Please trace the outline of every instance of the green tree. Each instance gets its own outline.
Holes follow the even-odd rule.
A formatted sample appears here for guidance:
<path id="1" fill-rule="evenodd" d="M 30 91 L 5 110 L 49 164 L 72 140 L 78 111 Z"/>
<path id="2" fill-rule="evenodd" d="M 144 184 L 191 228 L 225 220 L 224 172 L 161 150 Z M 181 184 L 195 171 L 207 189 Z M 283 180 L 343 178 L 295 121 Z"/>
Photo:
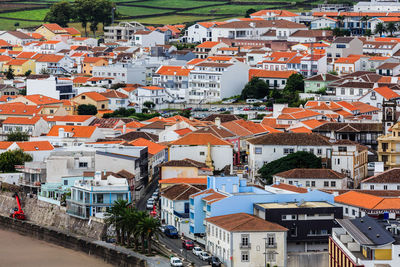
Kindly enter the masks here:
<path id="1" fill-rule="evenodd" d="M 378 33 L 381 37 L 383 33 L 386 32 L 386 28 L 384 24 L 383 23 L 379 23 L 376 25 L 375 32 L 376 33 Z"/>
<path id="2" fill-rule="evenodd" d="M 85 36 L 88 36 L 87 27 L 90 22 L 90 29 L 93 33 L 94 37 L 96 36 L 96 31 L 100 23 L 104 25 L 110 25 L 112 18 L 112 11 L 114 7 L 113 3 L 109 0 L 75 0 L 74 4 L 75 10 L 75 19 L 80 22 L 85 31 Z"/>
<path id="3" fill-rule="evenodd" d="M 322 168 L 321 159 L 312 153 L 302 151 L 298 151 L 300 152 L 293 153 L 279 159 L 270 162 L 266 164 L 258 171 L 262 178 L 264 178 L 267 184 L 272 184 L 272 175 L 281 172 L 289 170 L 296 168 Z"/>
<path id="4" fill-rule="evenodd" d="M 192 117 L 191 116 L 191 110 L 189 109 L 184 109 L 180 111 L 179 110 L 178 115 L 188 118 Z"/>
<path id="5" fill-rule="evenodd" d="M 24 75 L 24 76 L 28 77 L 32 72 L 32 70 L 27 70 Z"/>
<path id="6" fill-rule="evenodd" d="M 96 106 L 95 106 L 91 104 L 81 104 L 80 106 L 79 104 L 77 111 L 79 116 L 80 115 L 96 115 L 98 111 L 97 110 Z"/>
<path id="7" fill-rule="evenodd" d="M 366 32 L 367 24 L 367 23 L 370 18 L 367 14 L 366 16 L 363 16 L 360 20 L 362 23 L 362 28 L 364 33 Z"/>
<path id="8" fill-rule="evenodd" d="M 93 0 L 75 0 L 74 4 L 75 16 L 74 16 L 76 21 L 80 22 L 82 27 L 84 28 L 85 35 L 86 37 L 88 36 L 87 27 L 88 24 L 91 20 L 92 8 L 92 4 Z"/>
<path id="9" fill-rule="evenodd" d="M 108 212 L 107 214 L 106 212 L 106 217 L 105 221 L 107 225 L 115 227 L 114 228 L 116 233 L 117 239 L 117 243 L 121 243 L 123 241 L 123 237 L 121 236 L 125 235 L 121 233 L 121 229 L 123 224 L 123 216 L 125 213 L 125 211 L 129 205 L 128 201 L 124 200 L 118 200 L 113 203 L 113 205 Z"/>
<path id="10" fill-rule="evenodd" d="M 250 18 L 250 16 L 251 14 L 256 12 L 257 11 L 253 8 L 251 8 L 247 10 L 246 9 L 245 18 Z"/>
<path id="11" fill-rule="evenodd" d="M 258 99 L 263 98 L 269 94 L 269 87 L 267 83 L 263 80 L 262 80 L 257 77 L 253 77 L 245 86 L 241 94 L 240 99 L 244 100 L 250 98 L 254 98 Z"/>
<path id="12" fill-rule="evenodd" d="M 298 73 L 297 73 L 290 75 L 290 76 L 287 80 L 284 90 L 305 92 L 304 91 L 304 79 L 302 75 Z"/>
<path id="13" fill-rule="evenodd" d="M 393 22 L 389 22 L 386 26 L 386 32 L 387 30 L 390 34 L 390 36 L 393 36 L 393 31 L 394 33 L 397 29 L 397 25 Z"/>
<path id="14" fill-rule="evenodd" d="M 366 30 L 364 35 L 369 37 L 370 36 L 372 35 L 372 31 L 369 29 Z"/>
<path id="15" fill-rule="evenodd" d="M 149 216 L 145 216 L 147 217 L 142 218 L 140 222 L 138 224 L 142 237 L 142 251 L 143 255 L 145 253 L 144 244 L 144 240 L 146 237 L 147 241 L 148 252 L 149 254 L 152 252 L 151 243 L 154 237 L 158 237 L 158 236 L 160 232 L 160 228 L 161 224 L 159 220 Z"/>
<path id="16" fill-rule="evenodd" d="M 147 101 L 143 103 L 143 107 L 144 105 L 147 109 L 152 110 L 155 106 L 155 104 L 154 103 L 150 101 Z"/>
<path id="17" fill-rule="evenodd" d="M 15 165 L 22 165 L 26 162 L 32 161 L 32 156 L 26 153 L 24 153 L 21 149 L 17 149 L 15 150 L 11 150 L 4 152 L 0 154 L 0 169 L 3 173 L 6 172 L 14 172 L 15 170 Z"/>
<path id="18" fill-rule="evenodd" d="M 29 139 L 29 135 L 25 132 L 19 131 L 15 131 L 17 132 L 12 132 L 8 134 L 7 135 L 7 141 L 15 142 L 16 141 L 28 141 Z"/>
<path id="19" fill-rule="evenodd" d="M 52 23 L 56 23 L 60 25 L 62 27 L 67 27 L 69 22 L 74 16 L 74 11 L 73 7 L 70 3 L 66 1 L 62 1 L 62 2 L 55 3 L 51 6 L 44 19 L 44 21 Z"/>
<path id="20" fill-rule="evenodd" d="M 11 65 L 10 65 L 6 73 L 5 74 L 7 79 L 12 80 L 14 79 L 15 75 L 14 76 L 14 71 L 11 67 Z"/>

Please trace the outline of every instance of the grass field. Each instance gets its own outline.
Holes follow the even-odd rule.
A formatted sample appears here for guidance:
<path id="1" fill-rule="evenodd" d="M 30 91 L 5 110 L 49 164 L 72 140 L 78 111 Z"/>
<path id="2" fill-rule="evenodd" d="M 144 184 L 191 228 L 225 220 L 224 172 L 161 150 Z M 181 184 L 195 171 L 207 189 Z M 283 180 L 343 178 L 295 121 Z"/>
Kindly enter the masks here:
<path id="1" fill-rule="evenodd" d="M 228 1 L 180 0 L 111 0 L 117 4 L 117 11 L 125 20 L 135 20 L 145 24 L 152 25 L 183 23 L 208 20 L 225 20 L 227 16 L 232 17 L 243 17 L 248 9 L 253 8 L 257 10 L 268 9 L 277 9 L 282 8 L 294 11 L 303 11 L 302 3 L 307 0 L 286 0 L 282 1 L 274 0 L 232 0 Z M 7 0 L 7 2 L 0 0 L 0 30 L 10 30 L 22 27 L 30 27 L 39 26 L 47 13 L 50 5 L 61 0 L 54 0 L 28 1 L 20 2 L 16 0 Z M 80 23 L 70 23 L 79 30 L 81 30 Z M 256 2 L 261 4 L 242 4 L 247 2 Z M 28 10 L 31 6 L 43 8 Z M 139 18 L 142 16 L 147 16 L 144 18 Z M 19 26 L 14 25 L 19 22 Z M 202 16 L 205 14 L 209 16 Z M 73 0 L 68 1 L 73 2 Z"/>

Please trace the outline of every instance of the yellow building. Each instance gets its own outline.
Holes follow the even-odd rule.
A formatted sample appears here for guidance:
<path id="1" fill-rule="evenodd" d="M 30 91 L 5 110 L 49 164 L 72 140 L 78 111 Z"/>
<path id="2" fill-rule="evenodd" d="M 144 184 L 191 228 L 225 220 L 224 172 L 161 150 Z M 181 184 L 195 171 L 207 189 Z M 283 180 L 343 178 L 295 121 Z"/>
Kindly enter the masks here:
<path id="1" fill-rule="evenodd" d="M 83 104 L 96 106 L 96 107 L 98 111 L 108 110 L 108 106 L 109 100 L 108 98 L 96 92 L 85 92 L 87 93 L 83 93 L 76 96 L 72 99 L 71 100 L 74 105 L 74 109 L 77 113 L 78 106 Z"/>
<path id="2" fill-rule="evenodd" d="M 14 75 L 23 75 L 29 70 L 31 70 L 31 74 L 35 74 L 35 62 L 31 60 L 19 59 L 15 59 L 3 64 L 3 69 L 2 67 L 3 72 L 7 72 L 9 68 L 13 69 L 14 73 Z"/>
<path id="3" fill-rule="evenodd" d="M 108 61 L 106 59 L 99 57 L 85 57 L 83 61 L 82 71 L 83 73 L 88 75 L 92 75 L 92 71 L 94 66 L 106 66 L 108 65 Z"/>
<path id="4" fill-rule="evenodd" d="M 40 34 L 43 36 L 48 40 L 49 40 L 53 39 L 56 35 L 63 34 L 68 34 L 68 31 L 63 28 L 57 24 L 56 23 L 53 23 L 49 24 L 44 24 L 38 28 L 35 32 Z"/>
<path id="5" fill-rule="evenodd" d="M 392 126 L 391 131 L 389 134 L 378 137 L 378 160 L 384 162 L 385 169 L 388 169 L 400 167 L 400 123 L 396 123 L 396 124 Z"/>

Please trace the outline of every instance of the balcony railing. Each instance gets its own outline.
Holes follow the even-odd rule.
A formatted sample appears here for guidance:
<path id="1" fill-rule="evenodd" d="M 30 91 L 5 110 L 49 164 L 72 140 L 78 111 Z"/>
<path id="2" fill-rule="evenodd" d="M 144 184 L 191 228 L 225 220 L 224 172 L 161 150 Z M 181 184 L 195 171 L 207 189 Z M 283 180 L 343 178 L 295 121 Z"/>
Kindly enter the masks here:
<path id="1" fill-rule="evenodd" d="M 243 249 L 251 249 L 251 244 L 249 243 L 240 243 L 240 248 Z"/>

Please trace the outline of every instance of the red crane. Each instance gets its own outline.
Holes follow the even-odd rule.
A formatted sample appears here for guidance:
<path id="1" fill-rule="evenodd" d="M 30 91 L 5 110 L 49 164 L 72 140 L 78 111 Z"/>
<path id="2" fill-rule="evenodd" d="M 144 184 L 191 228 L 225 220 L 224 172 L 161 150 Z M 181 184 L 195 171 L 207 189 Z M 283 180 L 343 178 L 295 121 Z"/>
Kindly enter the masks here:
<path id="1" fill-rule="evenodd" d="M 10 214 L 10 217 L 15 219 L 22 220 L 26 220 L 26 217 L 23 211 L 21 206 L 20 199 L 17 193 L 16 193 L 12 196 L 16 199 L 18 207 L 19 208 L 14 208 L 14 212 Z"/>

